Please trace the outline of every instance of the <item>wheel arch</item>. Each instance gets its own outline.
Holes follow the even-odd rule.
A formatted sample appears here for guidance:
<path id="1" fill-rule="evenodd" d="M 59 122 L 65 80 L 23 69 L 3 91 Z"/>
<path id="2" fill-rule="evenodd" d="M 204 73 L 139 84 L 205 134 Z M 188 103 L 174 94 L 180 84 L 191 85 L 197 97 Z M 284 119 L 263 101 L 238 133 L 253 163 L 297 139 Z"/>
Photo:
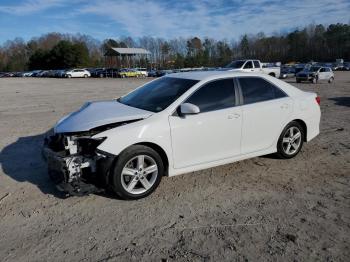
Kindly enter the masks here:
<path id="1" fill-rule="evenodd" d="M 163 162 L 164 166 L 165 174 L 163 175 L 168 176 L 169 166 L 169 160 L 167 155 L 164 149 L 158 145 L 154 143 L 150 142 L 140 142 L 132 145 L 141 145 L 149 147 L 156 151 L 160 156 Z"/>
<path id="2" fill-rule="evenodd" d="M 269 76 L 276 77 L 276 74 L 273 72 L 272 72 L 268 74 Z"/>
<path id="3" fill-rule="evenodd" d="M 295 119 L 290 122 L 293 122 L 294 121 L 299 123 L 303 128 L 304 134 L 304 140 L 302 141 L 307 142 L 307 126 L 305 122 L 303 120 L 299 119 Z"/>

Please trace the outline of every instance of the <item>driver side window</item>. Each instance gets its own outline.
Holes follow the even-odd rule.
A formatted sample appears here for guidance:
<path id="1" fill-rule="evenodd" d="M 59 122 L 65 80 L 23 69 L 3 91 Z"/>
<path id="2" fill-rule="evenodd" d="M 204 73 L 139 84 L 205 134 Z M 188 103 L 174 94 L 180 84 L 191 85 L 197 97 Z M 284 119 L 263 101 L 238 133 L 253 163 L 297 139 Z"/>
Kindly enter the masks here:
<path id="1" fill-rule="evenodd" d="M 199 107 L 201 113 L 206 112 L 223 109 L 235 106 L 235 92 L 233 80 L 232 78 L 228 79 L 224 79 L 213 81 L 209 83 L 202 86 L 196 91 L 187 99 L 186 103 L 190 103 L 195 105 Z"/>

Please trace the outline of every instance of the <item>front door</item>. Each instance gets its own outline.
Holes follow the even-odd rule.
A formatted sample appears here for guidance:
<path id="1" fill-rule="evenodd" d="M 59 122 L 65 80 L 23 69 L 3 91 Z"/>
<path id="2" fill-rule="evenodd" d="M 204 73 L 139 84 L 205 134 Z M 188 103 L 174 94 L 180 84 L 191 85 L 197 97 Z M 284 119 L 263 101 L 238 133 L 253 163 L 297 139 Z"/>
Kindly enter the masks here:
<path id="1" fill-rule="evenodd" d="M 243 67 L 243 70 L 241 71 L 246 72 L 254 72 L 255 70 L 253 64 L 253 62 L 249 60 L 247 61 L 246 62 Z"/>
<path id="2" fill-rule="evenodd" d="M 325 69 L 326 68 L 321 68 L 319 71 L 318 75 L 318 79 L 321 80 L 325 80 L 327 79 L 328 81 L 327 73 Z"/>
<path id="3" fill-rule="evenodd" d="M 221 79 L 205 84 L 194 92 L 185 102 L 197 105 L 200 109 L 200 113 L 193 115 L 187 115 L 183 116 L 173 115 L 169 116 L 169 120 L 171 131 L 174 168 L 181 168 L 210 162 L 235 156 L 240 154 L 242 115 L 241 108 L 236 106 L 236 97 L 233 79 Z"/>

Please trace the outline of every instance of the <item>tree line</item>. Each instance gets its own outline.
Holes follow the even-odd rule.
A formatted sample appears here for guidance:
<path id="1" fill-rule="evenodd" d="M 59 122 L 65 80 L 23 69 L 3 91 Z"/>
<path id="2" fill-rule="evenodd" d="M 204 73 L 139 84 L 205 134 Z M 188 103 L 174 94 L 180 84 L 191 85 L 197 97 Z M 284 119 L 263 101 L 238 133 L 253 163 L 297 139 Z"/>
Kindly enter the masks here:
<path id="1" fill-rule="evenodd" d="M 104 67 L 104 55 L 110 47 L 139 47 L 147 49 L 152 53 L 151 60 L 142 62 L 157 68 L 176 68 L 205 66 L 210 67 L 222 66 L 235 59 L 248 58 L 255 58 L 263 61 L 298 62 L 307 62 L 311 60 L 329 62 L 339 58 L 350 61 L 350 24 L 337 23 L 326 27 L 322 24 L 316 25 L 312 24 L 301 29 L 297 29 L 288 33 L 267 36 L 263 33 L 252 35 L 245 34 L 238 40 L 218 40 L 210 38 L 198 38 L 200 37 L 166 39 L 147 36 L 135 39 L 130 37 L 122 37 L 118 39 L 106 39 L 102 42 L 95 39 L 90 36 L 77 34 L 77 35 L 54 33 L 50 33 L 32 39 L 27 42 L 20 38 L 5 42 L 0 48 L 0 71 L 21 71 L 39 69 L 62 69 L 76 67 Z"/>

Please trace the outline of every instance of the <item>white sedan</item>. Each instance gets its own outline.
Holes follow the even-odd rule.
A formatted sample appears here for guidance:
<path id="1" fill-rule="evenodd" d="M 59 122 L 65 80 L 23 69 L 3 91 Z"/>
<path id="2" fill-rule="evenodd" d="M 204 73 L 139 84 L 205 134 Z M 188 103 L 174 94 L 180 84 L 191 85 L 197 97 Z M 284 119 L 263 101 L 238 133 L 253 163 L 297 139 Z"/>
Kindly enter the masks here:
<path id="1" fill-rule="evenodd" d="M 88 70 L 82 69 L 71 69 L 73 70 L 69 70 L 65 72 L 65 76 L 69 78 L 86 78 L 91 76 L 90 72 Z"/>
<path id="2" fill-rule="evenodd" d="M 158 186 L 163 176 L 172 176 L 208 168 L 258 156 L 275 153 L 282 159 L 292 158 L 298 154 L 304 142 L 310 141 L 319 134 L 320 115 L 319 98 L 316 94 L 302 91 L 289 84 L 270 76 L 256 73 L 222 72 L 209 71 L 171 74 L 147 83 L 126 95 L 116 100 L 86 103 L 81 109 L 61 119 L 54 128 L 54 134 L 46 140 L 44 152 L 48 162 L 50 176 L 54 179 L 58 188 L 72 195 L 90 193 L 103 188 L 111 189 L 124 199 L 139 199 L 152 193 Z"/>

